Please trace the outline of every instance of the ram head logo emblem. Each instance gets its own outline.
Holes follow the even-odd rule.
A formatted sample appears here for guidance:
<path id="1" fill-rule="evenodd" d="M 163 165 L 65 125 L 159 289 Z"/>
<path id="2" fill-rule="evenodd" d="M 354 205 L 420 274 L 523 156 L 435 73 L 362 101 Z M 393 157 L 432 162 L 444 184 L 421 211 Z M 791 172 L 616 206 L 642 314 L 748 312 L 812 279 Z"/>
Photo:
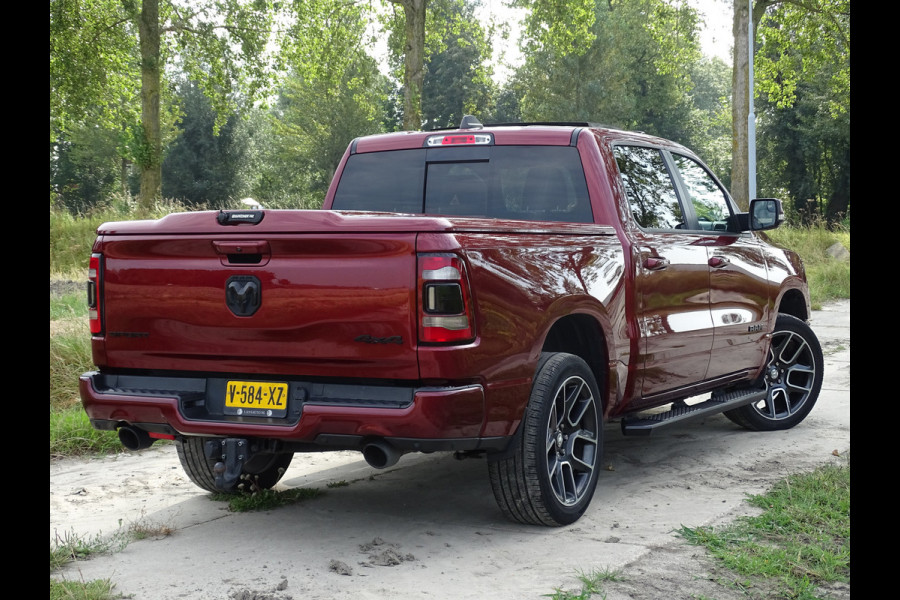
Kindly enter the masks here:
<path id="1" fill-rule="evenodd" d="M 261 286 L 259 280 L 254 276 L 233 276 L 228 279 L 225 292 L 226 296 L 226 304 L 231 311 L 237 316 L 244 317 L 253 315 L 261 305 Z"/>

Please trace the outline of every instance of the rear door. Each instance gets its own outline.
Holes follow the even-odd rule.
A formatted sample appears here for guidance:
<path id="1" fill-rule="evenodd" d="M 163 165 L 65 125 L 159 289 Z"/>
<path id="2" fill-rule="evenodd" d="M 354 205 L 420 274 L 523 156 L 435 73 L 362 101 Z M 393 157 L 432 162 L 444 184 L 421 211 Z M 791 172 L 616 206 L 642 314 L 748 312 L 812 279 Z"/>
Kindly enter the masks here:
<path id="1" fill-rule="evenodd" d="M 642 396 L 646 397 L 703 380 L 706 376 L 713 344 L 714 332 L 709 302 L 709 267 L 704 235 L 689 231 L 688 216 L 676 192 L 675 182 L 664 154 L 659 148 L 634 145 L 613 147 L 633 221 L 627 223 L 634 253 L 636 314 L 642 337 L 642 380 L 639 388 Z M 632 406 L 639 407 L 643 401 L 637 399 Z"/>

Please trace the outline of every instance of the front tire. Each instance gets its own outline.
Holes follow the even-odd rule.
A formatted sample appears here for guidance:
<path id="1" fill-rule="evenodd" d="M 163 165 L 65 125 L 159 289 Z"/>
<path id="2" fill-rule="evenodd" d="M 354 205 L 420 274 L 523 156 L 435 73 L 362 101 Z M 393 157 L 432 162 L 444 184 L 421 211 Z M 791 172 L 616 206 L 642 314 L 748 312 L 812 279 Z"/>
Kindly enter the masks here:
<path id="1" fill-rule="evenodd" d="M 200 488 L 213 493 L 222 493 L 223 491 L 216 487 L 214 467 L 217 461 L 206 457 L 205 450 L 205 443 L 209 440 L 217 438 L 196 437 L 192 436 L 184 438 L 176 443 L 177 454 L 184 470 L 190 480 Z M 248 491 L 254 486 L 259 489 L 268 489 L 272 487 L 280 480 L 292 461 L 293 453 L 258 453 L 245 463 L 242 472 L 242 483 L 245 483 L 244 489 Z M 252 482 L 252 486 L 245 485 Z"/>
<path id="2" fill-rule="evenodd" d="M 590 503 L 596 487 L 602 452 L 602 406 L 596 381 L 587 364 L 579 357 L 563 353 L 541 355 L 531 394 L 519 432 L 514 441 L 511 455 L 489 461 L 489 474 L 495 498 L 506 518 L 523 523 L 550 526 L 560 526 L 573 523 L 581 517 Z"/>
<path id="3" fill-rule="evenodd" d="M 792 428 L 804 420 L 816 403 L 823 382 L 823 355 L 819 341 L 807 323 L 791 315 L 780 314 L 777 318 L 765 369 L 761 377 L 762 384 L 767 386 L 767 394 L 764 400 L 725 412 L 725 416 L 742 427 L 756 431 L 774 431 Z"/>

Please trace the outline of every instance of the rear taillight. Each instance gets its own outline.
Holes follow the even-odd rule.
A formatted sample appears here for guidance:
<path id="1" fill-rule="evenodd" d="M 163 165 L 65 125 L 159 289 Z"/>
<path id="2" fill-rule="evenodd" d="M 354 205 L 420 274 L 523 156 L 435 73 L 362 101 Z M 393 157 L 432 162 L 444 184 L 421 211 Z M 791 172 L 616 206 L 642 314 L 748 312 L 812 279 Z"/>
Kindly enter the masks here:
<path id="1" fill-rule="evenodd" d="M 102 255 L 95 253 L 90 256 L 87 290 L 87 299 L 88 305 L 90 330 L 92 334 L 100 334 L 102 331 L 102 299 L 101 292 L 102 270 Z"/>
<path id="2" fill-rule="evenodd" d="M 419 341 L 423 343 L 459 343 L 471 341 L 475 338 L 475 323 L 464 263 L 458 256 L 451 254 L 420 254 L 418 258 L 419 288 L 420 293 L 419 310 Z"/>

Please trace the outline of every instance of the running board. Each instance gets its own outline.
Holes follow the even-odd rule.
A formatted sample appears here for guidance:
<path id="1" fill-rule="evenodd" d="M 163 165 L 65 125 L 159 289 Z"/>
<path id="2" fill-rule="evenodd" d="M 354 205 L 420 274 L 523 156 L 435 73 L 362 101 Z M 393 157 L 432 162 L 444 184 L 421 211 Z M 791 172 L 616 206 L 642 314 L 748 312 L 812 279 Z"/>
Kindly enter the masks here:
<path id="1" fill-rule="evenodd" d="M 740 388 L 726 393 L 718 394 L 713 398 L 694 405 L 687 405 L 677 402 L 673 404 L 671 409 L 666 412 L 646 415 L 638 413 L 624 417 L 621 422 L 622 431 L 623 435 L 642 436 L 649 436 L 654 429 L 675 423 L 702 416 L 706 416 L 726 411 L 764 399 L 767 393 L 766 389 L 752 388 Z"/>

